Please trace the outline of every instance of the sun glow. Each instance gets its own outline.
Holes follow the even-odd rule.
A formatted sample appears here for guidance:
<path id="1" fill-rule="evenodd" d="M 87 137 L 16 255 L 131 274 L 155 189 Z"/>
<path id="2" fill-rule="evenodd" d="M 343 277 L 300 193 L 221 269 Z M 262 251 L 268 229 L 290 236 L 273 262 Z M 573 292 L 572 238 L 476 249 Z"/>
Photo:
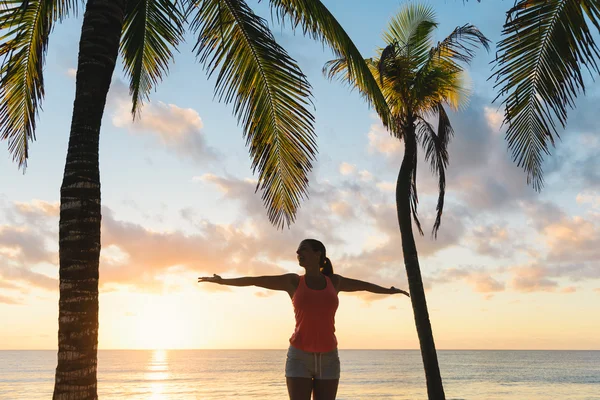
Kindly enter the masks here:
<path id="1" fill-rule="evenodd" d="M 143 311 L 137 313 L 135 325 L 135 336 L 137 347 L 141 349 L 154 349 L 158 350 L 171 349 L 179 349 L 184 347 L 189 329 L 186 322 L 186 317 L 177 306 L 168 301 L 154 296 L 144 305 Z"/>
<path id="2" fill-rule="evenodd" d="M 170 376 L 168 358 L 168 352 L 164 350 L 155 350 L 152 354 L 152 358 L 148 364 L 145 376 L 145 380 L 150 382 L 150 389 L 151 395 L 150 399 L 157 400 L 167 399 L 166 393 L 167 391 L 165 383 Z"/>

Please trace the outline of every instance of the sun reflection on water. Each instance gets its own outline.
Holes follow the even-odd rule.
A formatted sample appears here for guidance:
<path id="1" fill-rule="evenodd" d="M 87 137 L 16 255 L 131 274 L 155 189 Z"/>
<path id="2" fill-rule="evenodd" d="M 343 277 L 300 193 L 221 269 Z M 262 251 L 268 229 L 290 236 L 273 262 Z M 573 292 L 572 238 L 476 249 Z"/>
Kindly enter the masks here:
<path id="1" fill-rule="evenodd" d="M 154 350 L 151 358 L 147 366 L 147 370 L 145 374 L 145 379 L 148 383 L 148 387 L 151 397 L 148 399 L 159 400 L 165 400 L 169 398 L 166 392 L 166 381 L 170 378 L 168 359 L 168 352 L 165 350 Z"/>

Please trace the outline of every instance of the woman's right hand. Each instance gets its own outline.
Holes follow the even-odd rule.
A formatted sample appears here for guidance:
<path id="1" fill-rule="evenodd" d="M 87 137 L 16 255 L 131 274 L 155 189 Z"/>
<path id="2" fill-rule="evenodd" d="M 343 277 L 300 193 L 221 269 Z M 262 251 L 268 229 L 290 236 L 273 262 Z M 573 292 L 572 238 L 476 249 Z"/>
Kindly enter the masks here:
<path id="1" fill-rule="evenodd" d="M 216 274 L 212 274 L 214 275 L 211 277 L 199 277 L 198 279 L 198 283 L 205 282 L 217 283 L 221 283 L 222 281 L 222 277 Z"/>

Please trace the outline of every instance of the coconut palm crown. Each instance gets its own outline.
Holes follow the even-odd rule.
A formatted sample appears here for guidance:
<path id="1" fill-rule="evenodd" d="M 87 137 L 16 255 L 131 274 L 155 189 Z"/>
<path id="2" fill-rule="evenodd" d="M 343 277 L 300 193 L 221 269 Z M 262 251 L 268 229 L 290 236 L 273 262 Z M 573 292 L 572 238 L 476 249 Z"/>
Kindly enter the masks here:
<path id="1" fill-rule="evenodd" d="M 445 187 L 445 172 L 449 161 L 447 147 L 454 133 L 446 109 L 457 110 L 467 104 L 470 92 L 463 66 L 472 60 L 479 44 L 489 51 L 489 41 L 475 26 L 468 24 L 455 28 L 451 34 L 438 43 L 433 40 L 437 23 L 431 7 L 411 3 L 402 9 L 391 21 L 383 36 L 386 46 L 377 50 L 377 56 L 366 61 L 388 104 L 393 121 L 388 132 L 402 141 L 410 135 L 422 145 L 431 169 L 439 178 L 439 195 L 437 207 L 437 214 L 432 233 L 436 235 L 440 226 L 444 203 Z M 328 61 L 323 71 L 332 79 L 336 77 L 353 85 L 354 81 L 348 73 L 348 64 L 345 58 Z M 411 190 L 411 213 L 418 229 L 422 233 L 416 207 L 418 202 L 416 180 L 417 152 L 414 154 Z"/>

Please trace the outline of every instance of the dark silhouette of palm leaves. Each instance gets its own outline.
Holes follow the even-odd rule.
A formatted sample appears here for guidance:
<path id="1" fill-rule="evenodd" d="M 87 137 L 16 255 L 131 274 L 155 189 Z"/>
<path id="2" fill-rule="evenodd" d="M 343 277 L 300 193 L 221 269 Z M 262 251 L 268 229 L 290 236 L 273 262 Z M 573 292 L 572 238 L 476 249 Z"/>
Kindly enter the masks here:
<path id="1" fill-rule="evenodd" d="M 2 60 L 0 66 L 0 139 L 8 141 L 9 151 L 20 168 L 26 168 L 29 151 L 29 141 L 35 139 L 36 120 L 39 107 L 44 95 L 43 67 L 48 46 L 48 39 L 54 23 L 69 15 L 69 12 L 77 12 L 77 0 L 33 0 L 25 1 L 19 0 L 5 0 L 0 6 L 0 56 Z"/>
<path id="2" fill-rule="evenodd" d="M 301 198 L 306 192 L 308 181 L 306 175 L 311 167 L 311 162 L 316 151 L 312 115 L 306 108 L 309 104 L 310 86 L 304 75 L 286 51 L 276 43 L 264 20 L 255 15 L 242 0 L 209 1 L 204 1 L 196 8 L 191 23 L 191 30 L 199 35 L 196 50 L 200 60 L 211 74 L 220 66 L 215 89 L 219 100 L 234 104 L 234 111 L 243 126 L 253 160 L 252 167 L 260 171 L 258 184 L 263 191 L 263 198 L 268 207 L 269 218 L 279 224 L 290 223 Z"/>
<path id="3" fill-rule="evenodd" d="M 185 18 L 181 9 L 171 0 L 128 0 L 120 49 L 123 59 L 125 72 L 130 80 L 130 93 L 132 97 L 132 113 L 135 117 L 140 111 L 143 101 L 147 100 L 152 88 L 156 87 L 168 70 L 168 65 L 173 59 L 173 51 L 183 40 Z"/>
<path id="4" fill-rule="evenodd" d="M 254 14 L 244 0 L 129 0 L 127 6 L 120 50 L 132 98 L 132 117 L 137 117 L 150 93 L 167 74 L 175 51 L 183 39 L 186 26 L 197 35 L 196 54 L 210 74 L 217 73 L 216 98 L 233 105 L 233 110 L 243 128 L 252 159 L 252 167 L 259 175 L 257 190 L 261 190 L 270 221 L 279 228 L 293 222 L 302 198 L 307 197 L 308 177 L 316 152 L 314 118 L 311 112 L 311 87 L 297 64 L 275 40 L 265 21 Z M 75 12 L 83 0 L 6 0 L 0 7 L 0 53 L 3 57 L 0 67 L 0 138 L 8 141 L 10 155 L 25 169 L 29 154 L 29 142 L 35 139 L 36 117 L 44 96 L 43 70 L 49 37 L 54 23 Z M 335 53 L 350 60 L 351 76 L 385 122 L 390 118 L 387 104 L 362 57 L 346 33 L 323 4 L 316 0 L 271 0 L 273 15 L 282 23 L 289 21 L 294 28 L 301 28 L 303 33 L 330 46 Z"/>
<path id="5" fill-rule="evenodd" d="M 515 162 L 527 172 L 527 180 L 536 190 L 540 190 L 544 183 L 542 165 L 544 155 L 549 153 L 549 144 L 554 145 L 555 137 L 559 137 L 558 124 L 564 128 L 566 124 L 568 107 L 573 108 L 577 95 L 585 90 L 582 69 L 583 65 L 592 76 L 599 72 L 598 63 L 600 52 L 588 25 L 588 20 L 600 33 L 600 2 L 596 0 L 519 0 L 507 13 L 507 19 L 502 33 L 504 37 L 498 44 L 498 53 L 493 77 L 499 90 L 498 98 L 504 95 L 505 121 L 508 125 L 506 137 Z"/>
<path id="6" fill-rule="evenodd" d="M 336 57 L 345 59 L 348 65 L 346 70 L 348 82 L 352 82 L 352 87 L 357 88 L 366 101 L 375 108 L 385 126 L 391 126 L 391 118 L 387 104 L 377 87 L 377 84 L 364 61 L 363 57 L 342 27 L 320 0 L 270 0 L 271 7 L 280 22 L 289 21 L 294 29 L 301 28 L 304 34 L 329 45 Z"/>

